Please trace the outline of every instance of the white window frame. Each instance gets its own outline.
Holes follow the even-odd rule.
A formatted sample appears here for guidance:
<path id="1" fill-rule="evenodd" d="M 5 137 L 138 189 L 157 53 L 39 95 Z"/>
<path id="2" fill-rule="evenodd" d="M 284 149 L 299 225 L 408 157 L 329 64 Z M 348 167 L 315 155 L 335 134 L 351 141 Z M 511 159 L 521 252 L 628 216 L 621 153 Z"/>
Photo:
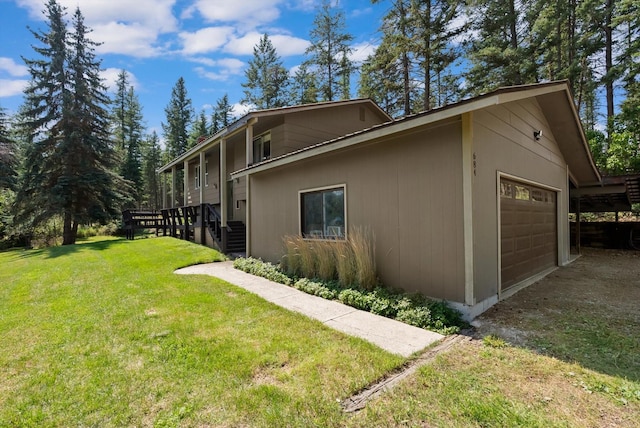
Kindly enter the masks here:
<path id="1" fill-rule="evenodd" d="M 194 170 L 194 189 L 199 189 L 200 187 L 200 165 L 198 164 L 196 164 Z"/>
<path id="2" fill-rule="evenodd" d="M 255 137 L 253 140 L 252 148 L 253 152 L 253 162 L 258 163 L 267 160 L 271 158 L 271 133 L 272 132 L 268 131 Z M 264 150 L 264 146 L 267 141 L 269 144 L 269 155 L 265 157 Z M 258 156 L 255 155 L 258 154 Z"/>
<path id="3" fill-rule="evenodd" d="M 204 171 L 204 181 L 205 187 L 208 187 L 209 185 L 209 176 L 208 163 L 208 159 L 206 159 L 204 165 L 205 170 Z"/>
<path id="4" fill-rule="evenodd" d="M 343 240 L 347 239 L 348 229 L 348 214 L 347 205 L 348 207 L 347 199 L 348 195 L 346 182 L 341 184 L 298 190 L 298 221 L 299 225 L 298 229 L 299 235 L 305 239 L 314 240 Z M 303 236 L 303 215 L 302 198 L 304 194 L 313 193 L 317 193 L 334 190 L 338 190 L 340 189 L 343 191 L 344 215 L 342 231 L 341 236 L 336 235 L 332 238 L 326 237 L 329 235 L 325 232 L 330 226 L 323 224 L 322 236 L 315 237 L 311 236 Z"/>

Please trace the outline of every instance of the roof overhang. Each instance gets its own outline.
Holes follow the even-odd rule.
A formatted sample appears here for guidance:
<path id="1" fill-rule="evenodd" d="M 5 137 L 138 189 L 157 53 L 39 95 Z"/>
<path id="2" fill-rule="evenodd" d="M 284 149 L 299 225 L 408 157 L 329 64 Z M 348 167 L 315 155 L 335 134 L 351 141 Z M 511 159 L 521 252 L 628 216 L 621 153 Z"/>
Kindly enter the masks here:
<path id="1" fill-rule="evenodd" d="M 575 189 L 571 189 L 571 199 L 570 212 L 576 212 L 578 208 L 577 202 L 579 201 L 579 207 L 581 212 L 613 212 L 630 211 L 633 204 L 640 204 L 640 174 L 634 175 L 608 176 L 603 177 L 601 185 L 583 187 Z"/>
<path id="2" fill-rule="evenodd" d="M 338 106 L 353 105 L 365 105 L 381 118 L 383 121 L 392 121 L 391 117 L 374 102 L 368 98 L 325 102 L 278 108 L 259 110 L 248 113 L 214 135 L 210 136 L 184 153 L 159 168 L 156 172 L 161 173 L 170 171 L 173 167 L 181 165 L 186 161 L 196 158 L 201 151 L 205 151 L 218 144 L 223 139 L 229 138 L 242 131 L 261 118 L 280 116 L 294 113 L 317 110 Z"/>
<path id="3" fill-rule="evenodd" d="M 239 177 L 256 173 L 352 146 L 387 138 L 397 133 L 401 133 L 449 119 L 456 118 L 464 114 L 488 107 L 531 98 L 535 98 L 540 103 L 561 151 L 578 186 L 600 183 L 601 178 L 590 153 L 589 147 L 573 102 L 568 82 L 554 82 L 501 88 L 493 92 L 447 106 L 382 124 L 374 127 L 299 150 L 252 166 L 232 173 L 232 177 Z"/>

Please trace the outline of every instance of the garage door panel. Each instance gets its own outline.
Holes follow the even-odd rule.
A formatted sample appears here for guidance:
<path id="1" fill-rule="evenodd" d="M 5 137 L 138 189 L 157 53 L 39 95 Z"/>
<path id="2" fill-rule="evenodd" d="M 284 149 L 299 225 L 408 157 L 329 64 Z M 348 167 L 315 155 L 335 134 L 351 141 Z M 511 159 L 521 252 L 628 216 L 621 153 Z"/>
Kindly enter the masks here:
<path id="1" fill-rule="evenodd" d="M 557 243 L 556 196 L 555 192 L 527 184 L 501 178 L 500 212 L 501 250 L 501 290 L 506 289 L 536 274 L 556 265 L 557 261 Z M 504 189 L 517 189 L 517 192 L 505 192 Z"/>

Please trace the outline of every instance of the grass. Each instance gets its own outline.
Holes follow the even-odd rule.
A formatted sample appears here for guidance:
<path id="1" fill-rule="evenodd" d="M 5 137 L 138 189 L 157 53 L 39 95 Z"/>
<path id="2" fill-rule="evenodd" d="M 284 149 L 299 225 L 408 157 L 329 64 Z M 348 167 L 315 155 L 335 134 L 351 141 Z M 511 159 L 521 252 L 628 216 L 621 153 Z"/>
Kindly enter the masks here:
<path id="1" fill-rule="evenodd" d="M 266 426 L 273 426 L 286 419 L 288 426 L 336 425 L 343 416 L 337 402 L 404 361 L 363 341 L 340 334 L 302 316 L 285 311 L 227 283 L 209 277 L 173 275 L 173 269 L 221 258 L 214 250 L 170 238 L 129 241 L 119 240 L 90 241 L 79 245 L 30 251 L 17 250 L 0 253 L 0 410 L 0 426 Z"/>
<path id="2" fill-rule="evenodd" d="M 45 426 L 199 426 L 458 427 L 635 427 L 640 426 L 640 384 L 637 373 L 638 340 L 626 340 L 616 344 L 634 323 L 618 318 L 597 338 L 606 321 L 596 313 L 567 316 L 565 323 L 549 321 L 532 340 L 544 342 L 545 348 L 512 346 L 497 335 L 456 346 L 368 404 L 363 411 L 349 416 L 341 411 L 339 402 L 405 361 L 364 342 L 325 328 L 319 323 L 281 309 L 227 283 L 205 276 L 179 276 L 172 273 L 176 268 L 221 257 L 213 250 L 170 238 L 133 240 L 92 240 L 79 245 L 38 250 L 0 252 L 0 427 Z M 594 327 L 579 333 L 584 323 Z M 604 361 L 591 363 L 606 354 Z M 517 322 L 528 323 L 525 316 Z"/>

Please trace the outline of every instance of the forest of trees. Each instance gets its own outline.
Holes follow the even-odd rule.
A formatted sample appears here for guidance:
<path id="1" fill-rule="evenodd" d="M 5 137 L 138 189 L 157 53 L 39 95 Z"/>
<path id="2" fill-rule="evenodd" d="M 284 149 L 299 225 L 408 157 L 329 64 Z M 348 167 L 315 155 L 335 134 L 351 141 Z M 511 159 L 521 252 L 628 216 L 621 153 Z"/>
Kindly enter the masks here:
<path id="1" fill-rule="evenodd" d="M 355 39 L 348 31 L 344 11 L 324 0 L 310 29 L 305 61 L 288 71 L 266 33 L 261 37 L 247 66 L 241 102 L 253 110 L 369 96 L 394 118 L 427 111 L 504 86 L 567 79 L 597 165 L 605 175 L 640 173 L 640 3 L 635 0 L 465 0 L 370 0 L 389 5 L 379 28 L 379 42 L 374 52 L 360 64 L 353 63 L 350 43 Z M 71 15 L 54 0 L 48 0 L 44 12 L 47 29 L 32 32 L 35 40 L 33 58 L 25 59 L 31 77 L 21 109 L 11 117 L 0 106 L 0 241 L 23 242 L 53 222 L 66 244 L 75 242 L 79 225 L 105 223 L 117 219 L 122 208 L 159 208 L 162 200 L 161 182 L 155 171 L 163 164 L 194 146 L 204 137 L 221 131 L 235 119 L 228 94 L 215 101 L 212 115 L 194 111 L 185 80 L 180 76 L 169 95 L 161 136 L 147 131 L 143 110 L 126 69 L 120 72 L 115 93 L 111 98 L 99 76 L 101 64 L 79 8 Z"/>

